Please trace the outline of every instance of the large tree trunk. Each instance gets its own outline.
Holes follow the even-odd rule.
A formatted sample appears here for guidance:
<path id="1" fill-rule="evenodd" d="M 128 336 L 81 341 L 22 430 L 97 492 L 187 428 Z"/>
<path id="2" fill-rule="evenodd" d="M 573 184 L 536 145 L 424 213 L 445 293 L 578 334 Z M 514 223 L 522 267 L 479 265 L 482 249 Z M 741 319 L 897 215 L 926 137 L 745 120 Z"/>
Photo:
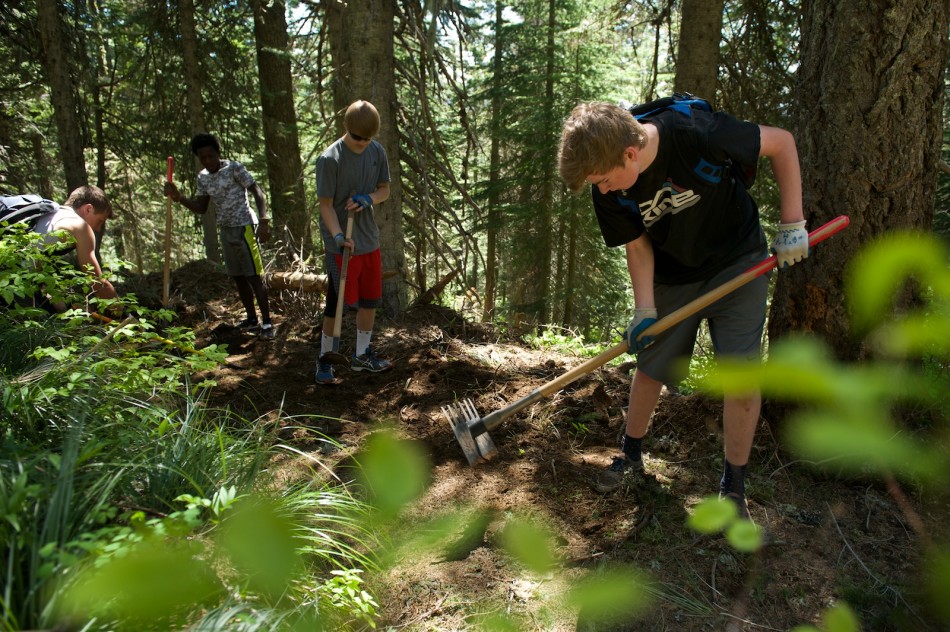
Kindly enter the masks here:
<path id="1" fill-rule="evenodd" d="M 551 322 L 551 281 L 554 221 L 553 217 L 554 203 L 554 188 L 557 177 L 555 173 L 556 160 L 552 158 L 544 161 L 544 167 L 542 171 L 542 189 L 538 212 L 538 263 L 535 302 L 538 306 L 537 321 L 541 326 Z M 554 110 L 555 62 L 555 36 L 557 28 L 555 0 L 548 0 L 548 11 L 546 48 L 545 107 L 545 128 L 551 136 L 548 143 L 551 148 L 556 148 L 559 131 Z M 549 155 L 556 155 L 556 150 Z"/>
<path id="2" fill-rule="evenodd" d="M 680 37 L 678 45 L 674 84 L 674 91 L 679 92 L 689 92 L 715 102 L 717 85 L 724 0 L 683 0 L 680 27 Z"/>
<path id="3" fill-rule="evenodd" d="M 202 99 L 203 82 L 201 76 L 194 4 L 193 0 L 178 0 L 184 76 L 185 80 L 187 113 L 192 135 L 207 132 Z M 218 235 L 216 223 L 216 211 L 213 204 L 209 204 L 208 211 L 200 216 L 202 225 L 203 243 L 206 258 L 213 262 L 220 262 Z M 195 169 L 199 172 L 202 167 L 195 156 L 193 161 Z"/>
<path id="4" fill-rule="evenodd" d="M 950 3 L 945 0 L 860 0 L 836 1 L 820 0 L 804 4 L 802 62 L 797 81 L 798 124 L 796 129 L 802 165 L 806 216 L 812 229 L 840 214 L 850 215 L 851 227 L 814 249 L 806 262 L 779 273 L 768 333 L 773 341 L 792 331 L 817 334 L 827 341 L 839 358 L 853 360 L 865 356 L 862 344 L 851 336 L 843 293 L 843 273 L 854 254 L 870 239 L 897 228 L 929 229 L 933 218 L 940 143 L 935 140 L 942 137 L 943 74 L 948 52 L 947 25 L 950 18 Z M 912 300 L 911 296 L 902 296 L 898 302 Z"/>
<path id="5" fill-rule="evenodd" d="M 294 100 L 284 0 L 253 0 L 254 26 L 263 120 L 264 141 L 268 172 L 272 221 L 275 229 L 281 229 L 276 235 L 286 234 L 287 254 L 310 251 L 312 247 L 311 224 L 306 203 Z"/>
<path id="6" fill-rule="evenodd" d="M 493 92 L 491 102 L 491 119 L 490 158 L 487 209 L 485 281 L 482 322 L 490 322 L 495 314 L 497 274 L 498 270 L 497 257 L 497 247 L 501 216 L 499 191 L 500 185 L 501 158 L 502 98 L 501 92 L 503 72 L 503 13 L 504 5 L 496 0 L 495 7 L 494 34 L 495 40 L 492 68 L 492 80 Z"/>
<path id="7" fill-rule="evenodd" d="M 378 140 L 387 152 L 391 176 L 391 199 L 375 208 L 376 218 L 380 231 L 382 266 L 384 270 L 396 270 L 399 275 L 383 283 L 383 311 L 392 318 L 403 312 L 407 306 L 408 296 L 405 273 L 404 237 L 402 227 L 402 189 L 400 179 L 400 157 L 397 131 L 394 56 L 394 16 L 392 3 L 385 0 L 367 0 L 354 3 L 330 2 L 326 4 L 328 38 L 334 65 L 334 102 L 336 111 L 342 113 L 351 102 L 360 99 L 370 101 L 378 109 L 381 119 L 381 128 Z"/>
<path id="8" fill-rule="evenodd" d="M 43 53 L 42 62 L 49 86 L 61 157 L 63 163 L 68 193 L 79 186 L 88 185 L 88 175 L 86 170 L 83 152 L 84 145 L 82 136 L 78 103 L 75 94 L 68 57 L 69 51 L 64 48 L 63 44 L 74 39 L 65 37 L 60 17 L 58 3 L 53 0 L 37 0 L 38 25 Z"/>

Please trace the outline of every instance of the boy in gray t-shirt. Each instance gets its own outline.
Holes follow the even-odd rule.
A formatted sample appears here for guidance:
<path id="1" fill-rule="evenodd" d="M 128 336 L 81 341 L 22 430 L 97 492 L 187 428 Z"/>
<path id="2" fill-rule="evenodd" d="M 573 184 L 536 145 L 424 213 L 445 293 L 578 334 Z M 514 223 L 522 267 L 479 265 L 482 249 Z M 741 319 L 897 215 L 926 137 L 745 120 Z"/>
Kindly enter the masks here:
<path id="1" fill-rule="evenodd" d="M 382 145 L 373 139 L 381 127 L 377 109 L 368 101 L 356 101 L 348 107 L 344 117 L 345 134 L 326 149 L 317 160 L 316 171 L 321 234 L 327 254 L 328 285 L 322 329 L 321 350 L 317 363 L 316 381 L 320 384 L 332 384 L 338 382 L 326 354 L 333 349 L 333 333 L 338 300 L 344 300 L 344 306 L 356 309 L 356 346 L 350 365 L 351 370 L 377 372 L 392 368 L 390 362 L 377 356 L 370 345 L 376 310 L 382 302 L 382 276 L 379 231 L 375 222 L 373 205 L 388 200 L 390 193 L 390 175 L 386 153 Z M 351 249 L 343 298 L 338 296 L 343 248 Z M 343 230 L 349 216 L 354 219 L 351 239 L 346 239 Z"/>

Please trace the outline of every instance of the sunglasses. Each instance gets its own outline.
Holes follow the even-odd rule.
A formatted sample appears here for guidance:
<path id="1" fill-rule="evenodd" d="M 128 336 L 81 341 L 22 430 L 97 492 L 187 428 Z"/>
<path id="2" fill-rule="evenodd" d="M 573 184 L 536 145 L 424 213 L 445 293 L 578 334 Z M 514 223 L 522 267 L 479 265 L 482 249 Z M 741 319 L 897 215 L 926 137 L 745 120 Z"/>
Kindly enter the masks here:
<path id="1" fill-rule="evenodd" d="M 370 137 L 364 137 L 359 135 L 352 132 L 349 132 L 351 138 L 357 141 L 362 142 L 367 142 L 372 140 L 372 138 Z"/>

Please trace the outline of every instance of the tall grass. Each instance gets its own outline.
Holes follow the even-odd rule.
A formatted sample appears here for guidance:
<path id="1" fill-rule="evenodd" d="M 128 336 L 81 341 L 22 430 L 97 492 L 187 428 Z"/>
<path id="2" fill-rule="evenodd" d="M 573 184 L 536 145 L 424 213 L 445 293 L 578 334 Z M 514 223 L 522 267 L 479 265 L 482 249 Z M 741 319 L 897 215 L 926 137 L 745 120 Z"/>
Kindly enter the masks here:
<path id="1" fill-rule="evenodd" d="M 319 622 L 373 621 L 374 601 L 359 589 L 361 568 L 371 567 L 372 533 L 361 526 L 364 508 L 340 483 L 313 476 L 275 490 L 266 469 L 276 453 L 275 425 L 207 407 L 207 390 L 191 385 L 189 376 L 225 356 L 216 348 L 192 351 L 193 333 L 166 329 L 160 337 L 149 314 L 141 310 L 136 325 L 107 332 L 77 314 L 38 322 L 30 313 L 15 309 L 0 312 L 0 413 L 4 422 L 0 431 L 0 630 L 66 627 L 81 629 L 234 629 L 238 620 L 248 629 L 313 628 Z"/>

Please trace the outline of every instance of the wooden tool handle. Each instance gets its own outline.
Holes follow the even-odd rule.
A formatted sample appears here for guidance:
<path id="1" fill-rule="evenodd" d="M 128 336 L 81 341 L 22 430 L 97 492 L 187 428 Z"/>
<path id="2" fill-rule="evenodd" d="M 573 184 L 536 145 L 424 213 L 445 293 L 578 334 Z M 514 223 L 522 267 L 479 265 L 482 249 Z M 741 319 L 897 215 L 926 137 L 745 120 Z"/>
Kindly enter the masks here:
<path id="1" fill-rule="evenodd" d="M 345 287 L 347 271 L 350 254 L 350 249 L 344 247 L 342 267 L 340 273 L 340 282 L 338 290 L 338 296 L 335 314 L 333 337 L 337 339 L 340 337 L 342 329 L 342 318 L 345 294 Z M 349 240 L 352 235 L 354 217 L 351 212 L 348 216 L 346 226 L 345 239 Z"/>
<path id="2" fill-rule="evenodd" d="M 737 289 L 743 285 L 773 269 L 777 263 L 777 257 L 773 255 L 743 273 L 690 302 L 660 319 L 641 333 L 638 337 L 655 336 L 667 330 Z M 546 384 L 540 388 L 541 395 L 547 396 L 556 392 L 582 375 L 588 373 L 628 351 L 628 345 L 626 341 L 621 342 Z M 849 217 L 842 215 L 828 222 L 809 234 L 809 246 L 814 245 L 843 230 L 849 223 Z"/>

